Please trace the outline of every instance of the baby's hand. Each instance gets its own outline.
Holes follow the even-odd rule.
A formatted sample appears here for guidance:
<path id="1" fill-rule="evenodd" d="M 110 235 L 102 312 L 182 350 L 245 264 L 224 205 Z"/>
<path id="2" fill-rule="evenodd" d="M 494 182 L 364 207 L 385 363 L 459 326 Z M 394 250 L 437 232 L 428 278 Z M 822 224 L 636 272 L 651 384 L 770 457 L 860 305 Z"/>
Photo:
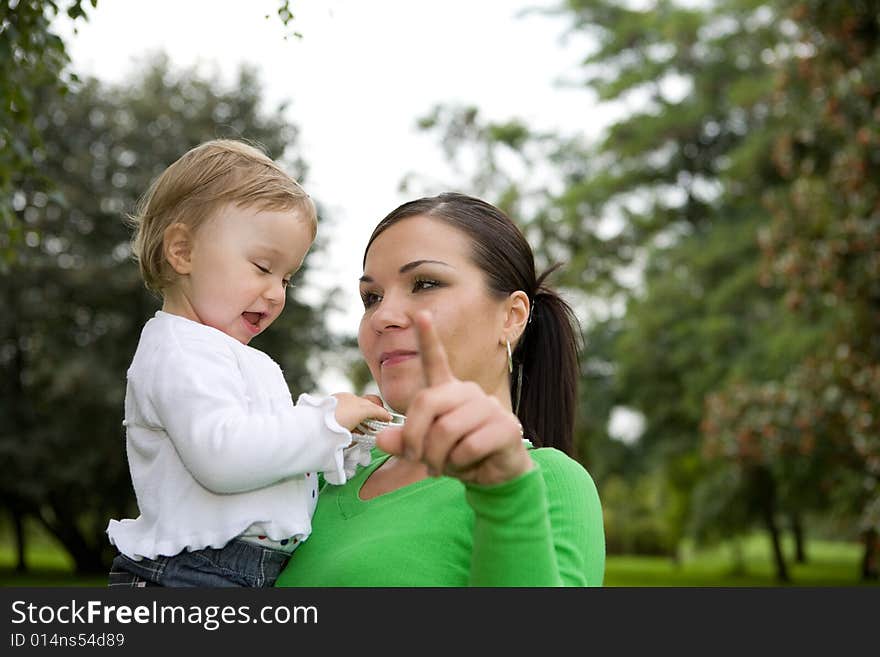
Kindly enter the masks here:
<path id="1" fill-rule="evenodd" d="M 379 420 L 385 422 L 390 422 L 392 418 L 390 413 L 379 404 L 369 399 L 349 393 L 335 393 L 331 395 L 337 399 L 337 406 L 335 412 L 336 419 L 339 424 L 351 431 L 363 421 L 369 419 Z"/>

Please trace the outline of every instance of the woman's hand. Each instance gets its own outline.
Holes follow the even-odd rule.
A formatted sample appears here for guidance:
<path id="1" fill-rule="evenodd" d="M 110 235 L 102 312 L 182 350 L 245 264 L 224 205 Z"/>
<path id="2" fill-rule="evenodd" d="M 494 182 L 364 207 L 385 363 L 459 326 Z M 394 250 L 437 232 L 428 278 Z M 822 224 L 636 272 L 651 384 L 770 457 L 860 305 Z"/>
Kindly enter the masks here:
<path id="1" fill-rule="evenodd" d="M 427 386 L 417 394 L 407 409 L 407 420 L 403 427 L 386 429 L 377 435 L 377 446 L 387 452 L 409 460 L 423 462 L 432 476 L 443 474 L 468 482 L 486 485 L 497 484 L 510 480 L 532 469 L 533 462 L 522 442 L 521 425 L 514 414 L 502 406 L 498 399 L 485 393 L 477 383 L 457 380 L 451 372 L 446 354 L 434 328 L 429 314 L 421 311 L 414 318 L 418 335 L 421 361 Z"/>

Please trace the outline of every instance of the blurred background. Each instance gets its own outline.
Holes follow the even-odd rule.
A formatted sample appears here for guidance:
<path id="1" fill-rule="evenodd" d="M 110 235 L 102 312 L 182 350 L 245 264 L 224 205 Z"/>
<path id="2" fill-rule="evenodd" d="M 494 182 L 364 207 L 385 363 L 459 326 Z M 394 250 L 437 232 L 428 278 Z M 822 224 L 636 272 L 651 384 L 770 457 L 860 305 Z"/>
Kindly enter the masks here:
<path id="1" fill-rule="evenodd" d="M 360 314 L 357 286 L 363 246 L 377 221 L 404 200 L 451 189 L 480 196 L 503 207 L 526 231 L 542 268 L 563 261 L 555 280 L 581 320 L 583 340 L 576 454 L 597 482 L 605 514 L 608 586 L 877 586 L 880 555 L 880 0 L 559 0 L 468 2 L 305 0 L 224 1 L 0 0 L 0 508 L 0 582 L 6 585 L 102 585 L 113 553 L 104 533 L 109 519 L 137 515 L 125 459 L 122 420 L 125 373 L 143 324 L 160 303 L 145 291 L 131 257 L 125 218 L 154 177 L 187 149 L 209 138 L 242 137 L 260 144 L 300 179 L 319 205 L 320 234 L 280 319 L 255 344 L 281 363 L 293 393 L 375 390 L 353 340 Z"/>

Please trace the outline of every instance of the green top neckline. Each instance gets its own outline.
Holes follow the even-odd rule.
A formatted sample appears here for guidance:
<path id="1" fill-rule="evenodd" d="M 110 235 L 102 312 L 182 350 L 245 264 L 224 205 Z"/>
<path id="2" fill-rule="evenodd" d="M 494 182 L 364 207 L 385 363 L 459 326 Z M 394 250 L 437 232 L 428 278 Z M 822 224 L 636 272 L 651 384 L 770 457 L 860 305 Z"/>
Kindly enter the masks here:
<path id="1" fill-rule="evenodd" d="M 388 502 L 397 500 L 444 481 L 444 477 L 429 477 L 406 485 L 378 496 L 368 499 L 362 499 L 359 492 L 367 480 L 377 469 L 387 462 L 391 455 L 375 448 L 373 461 L 358 472 L 350 481 L 352 485 L 343 487 L 336 497 L 337 506 L 344 517 L 352 517 L 364 511 L 368 508 L 379 506 Z"/>
<path id="2" fill-rule="evenodd" d="M 435 485 L 443 483 L 465 487 L 462 482 L 452 477 L 441 476 L 437 477 L 428 477 L 369 499 L 362 499 L 359 492 L 367 480 L 377 469 L 387 462 L 391 455 L 375 447 L 372 452 L 373 459 L 369 465 L 362 468 L 350 481 L 353 485 L 343 487 L 336 499 L 337 505 L 344 517 L 352 517 L 370 507 L 374 507 L 387 502 L 403 498 Z M 536 449 L 529 439 L 522 440 L 528 450 Z"/>

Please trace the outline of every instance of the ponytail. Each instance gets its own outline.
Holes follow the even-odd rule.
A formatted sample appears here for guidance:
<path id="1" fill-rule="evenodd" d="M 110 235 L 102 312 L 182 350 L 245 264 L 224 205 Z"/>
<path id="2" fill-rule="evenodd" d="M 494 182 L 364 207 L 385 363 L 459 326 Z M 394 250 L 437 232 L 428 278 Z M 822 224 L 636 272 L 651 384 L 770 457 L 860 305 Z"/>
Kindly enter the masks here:
<path id="1" fill-rule="evenodd" d="M 553 447 L 571 455 L 572 451 L 577 394 L 578 370 L 579 324 L 570 306 L 559 294 L 544 284 L 545 279 L 560 265 L 556 265 L 539 276 L 533 297 L 530 317 L 525 331 L 517 346 L 514 356 L 515 365 L 511 377 L 511 389 L 518 418 L 523 426 L 525 435 L 538 447 Z"/>

